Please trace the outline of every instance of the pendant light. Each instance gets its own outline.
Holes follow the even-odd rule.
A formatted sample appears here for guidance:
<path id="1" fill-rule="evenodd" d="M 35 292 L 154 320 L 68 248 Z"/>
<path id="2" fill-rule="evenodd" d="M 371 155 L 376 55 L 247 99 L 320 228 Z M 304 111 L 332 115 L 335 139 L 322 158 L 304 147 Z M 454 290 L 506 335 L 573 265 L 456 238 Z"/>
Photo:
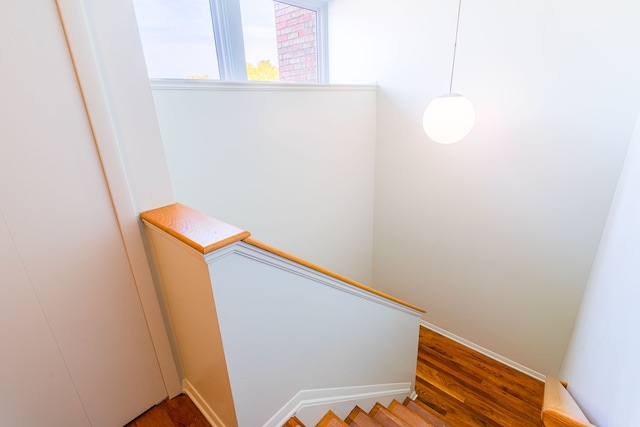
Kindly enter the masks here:
<path id="1" fill-rule="evenodd" d="M 473 126 L 475 119 L 475 111 L 473 105 L 466 97 L 452 92 L 460 16 L 461 0 L 459 0 L 453 56 L 450 79 L 449 92 L 431 101 L 425 111 L 423 118 L 423 125 L 425 132 L 429 138 L 438 143 L 445 144 L 450 144 L 461 140 L 468 134 Z"/>

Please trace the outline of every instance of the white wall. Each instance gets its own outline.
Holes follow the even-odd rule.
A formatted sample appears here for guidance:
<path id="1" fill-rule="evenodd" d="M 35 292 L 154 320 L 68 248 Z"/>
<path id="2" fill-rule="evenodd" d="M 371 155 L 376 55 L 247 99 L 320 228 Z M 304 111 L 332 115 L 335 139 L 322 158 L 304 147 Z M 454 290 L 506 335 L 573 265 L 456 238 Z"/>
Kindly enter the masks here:
<path id="1" fill-rule="evenodd" d="M 405 398 L 414 387 L 420 313 L 353 287 L 243 243 L 239 243 L 206 256 L 210 271 L 211 283 L 239 427 L 266 426 L 280 426 L 288 419 L 270 419 L 301 391 L 335 388 L 334 393 L 341 397 L 339 388 L 362 386 L 369 393 L 390 384 L 405 384 Z M 341 401 L 330 393 L 324 397 L 324 404 Z M 316 418 L 306 425 L 314 425 L 320 418 Z"/>
<path id="2" fill-rule="evenodd" d="M 638 308 L 640 295 L 640 198 L 640 123 L 639 119 L 618 185 L 588 284 L 569 350 L 563 366 L 562 375 L 569 383 L 569 390 L 593 423 L 599 426 L 631 427 L 637 425 L 640 414 L 640 332 L 640 312 Z"/>
<path id="3" fill-rule="evenodd" d="M 176 200 L 248 231 L 257 239 L 365 284 L 370 284 L 372 271 L 373 187 L 375 135 L 375 89 L 346 87 L 324 89 L 311 86 L 284 86 L 279 89 L 266 85 L 211 85 L 203 90 L 176 89 L 165 86 L 154 86 L 154 96 Z"/>
<path id="4" fill-rule="evenodd" d="M 541 373 L 558 373 L 625 154 L 635 117 L 640 109 L 640 64 L 635 53 L 640 42 L 640 28 L 636 23 L 640 4 L 632 1 L 594 2 L 520 2 L 489 0 L 462 3 L 454 91 L 467 95 L 476 107 L 476 126 L 463 142 L 445 147 L 429 141 L 421 129 L 421 115 L 430 100 L 448 90 L 457 5 L 455 0 L 396 1 L 339 0 L 330 3 L 331 80 L 339 83 L 378 81 L 374 251 L 374 286 L 427 309 L 427 321 Z"/>
<path id="5" fill-rule="evenodd" d="M 171 186 L 140 40 L 131 0 L 116 0 L 105 2 L 98 0 L 57 0 L 57 4 L 90 123 L 116 216 L 145 316 L 168 393 L 173 396 L 181 392 L 182 388 L 166 329 L 142 236 L 141 222 L 138 217 L 141 211 L 173 203 Z"/>
<path id="6" fill-rule="evenodd" d="M 180 361 L 182 377 L 185 391 L 215 427 L 237 427 L 237 420 L 218 323 L 218 318 L 208 268 L 201 253 L 196 251 L 156 228 L 148 226 L 148 234 L 161 281 L 172 332 L 175 338 L 175 347 Z"/>
<path id="7" fill-rule="evenodd" d="M 0 69 L 1 92 L 0 103 L 0 347 L 0 424 L 9 426 L 107 426 L 122 425 L 167 395 L 141 305 L 134 278 L 99 157 L 55 1 L 37 2 L 3 2 L 0 8 L 0 31 L 4 65 Z"/>
<path id="8" fill-rule="evenodd" d="M 68 425 L 83 426 L 90 425 L 70 376 L 65 368 L 64 360 L 56 344 L 55 339 L 48 326 L 47 321 L 27 274 L 21 264 L 20 255 L 14 245 L 4 215 L 0 219 L 0 273 L 2 280 L 0 287 L 0 310 L 1 316 L 0 337 L 2 344 L 0 351 L 0 359 L 3 367 L 1 371 L 3 378 L 1 391 L 3 398 L 0 404 L 0 419 L 5 425 L 22 426 Z M 30 408 L 25 403 L 32 401 L 38 402 L 36 408 Z M 25 407 L 29 410 L 15 410 Z"/>
<path id="9" fill-rule="evenodd" d="M 99 0 L 57 0 L 76 69 L 102 159 L 114 198 L 118 198 L 121 192 L 119 180 L 124 180 L 129 203 L 133 206 L 135 219 L 140 212 L 173 203 L 173 195 L 153 102 L 145 61 L 138 31 L 134 8 L 131 0 L 114 0 L 107 2 Z M 115 148 L 118 153 L 112 156 L 109 150 Z"/>

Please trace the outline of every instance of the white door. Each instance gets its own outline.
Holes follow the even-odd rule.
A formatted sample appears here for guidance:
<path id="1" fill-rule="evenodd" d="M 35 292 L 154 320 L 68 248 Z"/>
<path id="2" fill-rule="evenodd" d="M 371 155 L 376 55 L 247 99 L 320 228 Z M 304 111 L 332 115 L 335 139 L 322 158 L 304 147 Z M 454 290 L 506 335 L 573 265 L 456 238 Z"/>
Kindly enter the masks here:
<path id="1" fill-rule="evenodd" d="M 54 0 L 0 2 L 0 50 L 2 54 L 0 76 L 0 376 L 0 425 L 23 426 L 120 426 L 164 398 L 166 393 L 104 176 Z"/>

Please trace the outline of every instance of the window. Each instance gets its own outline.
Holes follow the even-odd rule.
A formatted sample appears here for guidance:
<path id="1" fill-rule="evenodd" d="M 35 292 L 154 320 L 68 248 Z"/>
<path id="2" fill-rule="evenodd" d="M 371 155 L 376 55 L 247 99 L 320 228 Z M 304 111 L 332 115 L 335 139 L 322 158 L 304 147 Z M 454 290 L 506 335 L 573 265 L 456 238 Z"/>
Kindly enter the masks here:
<path id="1" fill-rule="evenodd" d="M 272 80 L 302 82 L 327 82 L 326 63 L 326 0 L 134 0 L 139 29 L 150 78 L 244 80 Z"/>
<path id="2" fill-rule="evenodd" d="M 199 78 L 219 80 L 220 76 L 216 53 L 216 44 L 213 33 L 210 10 L 208 0 L 179 0 L 167 1 L 145 0 L 135 0 L 135 6 L 139 30 L 141 36 L 148 72 L 150 78 L 164 78 L 187 79 Z"/>

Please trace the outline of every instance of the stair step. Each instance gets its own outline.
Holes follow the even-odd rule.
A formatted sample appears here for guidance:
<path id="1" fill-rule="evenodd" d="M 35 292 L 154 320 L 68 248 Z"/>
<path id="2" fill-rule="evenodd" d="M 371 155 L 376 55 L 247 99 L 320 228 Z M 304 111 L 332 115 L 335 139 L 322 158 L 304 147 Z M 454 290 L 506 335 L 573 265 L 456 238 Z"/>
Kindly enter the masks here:
<path id="1" fill-rule="evenodd" d="M 412 427 L 434 427 L 433 424 L 425 420 L 409 408 L 401 403 L 394 399 L 388 406 L 388 410 L 393 414 L 405 422 Z"/>
<path id="2" fill-rule="evenodd" d="M 325 415 L 316 425 L 316 427 L 348 427 L 348 424 L 341 419 L 334 413 L 332 411 L 328 411 Z"/>
<path id="3" fill-rule="evenodd" d="M 435 427 L 451 427 L 450 425 L 443 421 L 425 404 L 417 400 L 415 401 L 408 398 L 404 402 L 405 406 L 406 406 L 421 417 L 423 419 L 431 423 Z"/>
<path id="4" fill-rule="evenodd" d="M 376 421 L 372 418 L 363 410 L 360 407 L 356 406 L 347 417 L 345 420 L 347 424 L 353 427 L 381 427 L 381 424 Z"/>
<path id="5" fill-rule="evenodd" d="M 368 414 L 385 427 L 413 427 L 408 424 L 393 414 L 386 408 L 379 403 L 376 403 L 372 409 Z"/>
<path id="6" fill-rule="evenodd" d="M 343 422 L 333 411 L 328 411 L 325 415 L 316 425 L 316 427 L 345 427 L 349 426 L 354 427 L 451 427 L 450 425 L 438 418 L 434 411 L 429 408 L 424 402 L 418 400 L 414 401 L 407 397 L 402 404 L 394 399 L 386 408 L 379 403 L 375 404 L 369 413 L 368 413 L 356 405 Z M 281 427 L 306 427 L 297 417 L 293 416 Z"/>
<path id="7" fill-rule="evenodd" d="M 285 427 L 305 427 L 305 426 L 297 417 L 293 416 L 282 426 Z"/>

